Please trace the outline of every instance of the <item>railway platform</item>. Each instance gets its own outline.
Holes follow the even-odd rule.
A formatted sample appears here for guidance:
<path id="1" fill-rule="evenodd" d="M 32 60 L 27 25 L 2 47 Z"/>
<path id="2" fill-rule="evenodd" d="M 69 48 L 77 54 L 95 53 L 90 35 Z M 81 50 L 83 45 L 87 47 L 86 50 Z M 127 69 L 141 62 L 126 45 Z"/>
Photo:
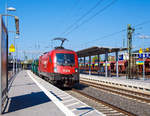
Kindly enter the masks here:
<path id="1" fill-rule="evenodd" d="M 66 116 L 64 115 L 71 116 L 79 115 L 88 116 L 103 116 L 105 115 L 84 103 L 73 97 L 67 93 L 61 90 L 49 83 L 35 75 L 30 71 L 22 70 L 24 71 L 20 71 L 17 75 L 13 77 L 9 83 L 8 91 L 9 89 L 8 95 L 9 99 L 4 111 L 2 115 L 5 116 L 25 116 L 29 115 L 36 116 Z"/>
<path id="2" fill-rule="evenodd" d="M 144 93 L 150 94 L 150 80 L 142 80 L 132 79 L 128 79 L 125 77 L 106 77 L 95 75 L 80 74 L 80 80 L 93 82 L 96 83 L 102 84 L 110 86 L 118 87 L 120 88 L 132 90 Z"/>

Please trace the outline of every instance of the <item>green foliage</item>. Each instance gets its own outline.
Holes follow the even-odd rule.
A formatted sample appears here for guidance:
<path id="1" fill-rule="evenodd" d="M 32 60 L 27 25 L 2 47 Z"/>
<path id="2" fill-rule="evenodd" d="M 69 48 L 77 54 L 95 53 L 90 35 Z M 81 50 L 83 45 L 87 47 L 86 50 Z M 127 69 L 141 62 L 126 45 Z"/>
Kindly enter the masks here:
<path id="1" fill-rule="evenodd" d="M 108 61 L 115 61 L 115 57 L 113 56 L 108 56 Z"/>
<path id="2" fill-rule="evenodd" d="M 92 63 L 94 63 L 98 61 L 98 57 L 96 56 L 95 55 L 92 59 Z M 99 61 L 101 61 L 101 58 L 99 56 Z"/>

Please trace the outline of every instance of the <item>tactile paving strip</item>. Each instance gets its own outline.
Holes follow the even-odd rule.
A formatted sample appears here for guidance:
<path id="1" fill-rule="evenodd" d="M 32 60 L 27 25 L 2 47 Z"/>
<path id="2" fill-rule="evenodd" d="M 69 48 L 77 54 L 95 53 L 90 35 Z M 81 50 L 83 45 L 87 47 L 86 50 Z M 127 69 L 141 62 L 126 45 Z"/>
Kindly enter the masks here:
<path id="1" fill-rule="evenodd" d="M 105 116 L 104 114 L 98 111 L 84 103 L 77 99 L 73 97 L 67 93 L 59 89 L 51 84 L 40 78 L 32 73 L 33 72 L 28 71 L 28 73 L 30 73 L 35 80 L 40 84 L 54 96 L 67 108 L 71 111 L 76 115 L 85 116 L 85 115 L 88 116 Z"/>

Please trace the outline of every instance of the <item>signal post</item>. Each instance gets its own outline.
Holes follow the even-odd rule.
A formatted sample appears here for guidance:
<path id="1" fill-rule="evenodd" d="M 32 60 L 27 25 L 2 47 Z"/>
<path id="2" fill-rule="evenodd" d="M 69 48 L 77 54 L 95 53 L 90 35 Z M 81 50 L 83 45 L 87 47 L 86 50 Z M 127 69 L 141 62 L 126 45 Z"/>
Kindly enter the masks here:
<path id="1" fill-rule="evenodd" d="M 129 45 L 127 45 L 129 57 L 128 64 L 128 78 L 131 78 L 131 61 L 132 55 L 131 57 L 132 43 L 132 33 L 133 33 L 135 29 L 131 27 L 131 24 L 128 24 L 127 33 L 128 42 L 126 43 Z"/>

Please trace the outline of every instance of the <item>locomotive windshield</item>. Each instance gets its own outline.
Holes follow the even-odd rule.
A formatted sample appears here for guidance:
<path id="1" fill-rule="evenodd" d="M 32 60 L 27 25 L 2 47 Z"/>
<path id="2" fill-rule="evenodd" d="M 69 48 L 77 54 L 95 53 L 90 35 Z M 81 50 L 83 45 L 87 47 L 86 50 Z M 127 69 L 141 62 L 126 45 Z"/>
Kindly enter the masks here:
<path id="1" fill-rule="evenodd" d="M 57 53 L 56 56 L 56 61 L 58 65 L 72 66 L 76 63 L 75 62 L 74 54 L 69 54 L 61 53 Z"/>

